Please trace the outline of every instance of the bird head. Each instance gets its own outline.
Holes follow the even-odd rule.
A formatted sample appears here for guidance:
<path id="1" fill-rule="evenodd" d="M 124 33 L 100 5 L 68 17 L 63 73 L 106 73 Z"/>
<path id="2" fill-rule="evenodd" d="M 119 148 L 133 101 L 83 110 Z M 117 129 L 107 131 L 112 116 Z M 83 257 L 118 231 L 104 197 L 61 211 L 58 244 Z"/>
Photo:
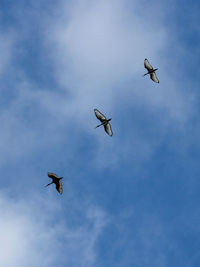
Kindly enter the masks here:
<path id="1" fill-rule="evenodd" d="M 109 118 L 108 121 L 111 121 L 112 118 Z"/>
<path id="2" fill-rule="evenodd" d="M 64 177 L 59 177 L 59 181 L 60 180 Z"/>

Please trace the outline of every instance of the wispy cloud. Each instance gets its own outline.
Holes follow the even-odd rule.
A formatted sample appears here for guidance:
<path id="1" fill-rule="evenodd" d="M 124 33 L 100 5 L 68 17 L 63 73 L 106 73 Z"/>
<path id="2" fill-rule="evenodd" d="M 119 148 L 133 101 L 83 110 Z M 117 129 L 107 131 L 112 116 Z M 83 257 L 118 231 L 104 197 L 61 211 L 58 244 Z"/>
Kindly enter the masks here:
<path id="1" fill-rule="evenodd" d="M 53 199 L 49 198 L 45 200 L 42 196 L 34 200 L 24 201 L 23 200 L 17 201 L 1 193 L 0 200 L 1 219 L 0 226 L 0 247 L 1 251 L 0 260 L 1 265 L 6 267 L 21 266 L 52 266 L 66 264 L 73 266 L 94 266 L 96 259 L 96 242 L 101 234 L 106 222 L 104 213 L 96 207 L 90 206 L 85 210 L 84 217 L 84 221 L 81 225 L 73 226 L 68 224 L 69 219 L 63 219 L 61 215 L 64 210 L 61 205 L 53 203 Z"/>
<path id="2" fill-rule="evenodd" d="M 68 5 L 63 4 L 62 10 L 59 15 L 54 17 L 53 22 L 48 23 L 47 38 L 51 43 L 51 54 L 55 61 L 55 71 L 60 82 L 67 90 L 71 92 L 72 97 L 68 101 L 68 110 L 75 105 L 77 109 L 83 111 L 95 105 L 100 106 L 109 110 L 115 106 L 115 101 L 127 94 L 133 105 L 138 102 L 148 109 L 151 108 L 161 110 L 164 106 L 171 117 L 178 119 L 185 117 L 187 113 L 184 107 L 188 99 L 177 86 L 177 82 L 170 79 L 170 67 L 168 63 L 166 52 L 170 41 L 170 33 L 165 24 L 163 19 L 159 16 L 155 19 L 151 20 L 149 13 L 159 11 L 159 7 L 152 3 L 153 7 L 147 9 L 141 16 L 137 14 L 141 12 L 141 6 L 136 0 L 132 5 L 130 13 L 128 2 L 116 1 L 102 1 L 98 4 L 91 1 L 77 1 L 68 12 Z M 141 76 L 144 72 L 143 65 L 143 61 L 145 57 L 149 57 L 154 65 L 159 67 L 158 75 L 160 75 L 161 85 L 156 87 L 151 83 L 145 81 Z M 131 92 L 130 89 L 130 83 L 132 83 Z M 148 91 L 144 89 L 148 86 Z M 143 19 L 146 15 L 147 19 Z"/>

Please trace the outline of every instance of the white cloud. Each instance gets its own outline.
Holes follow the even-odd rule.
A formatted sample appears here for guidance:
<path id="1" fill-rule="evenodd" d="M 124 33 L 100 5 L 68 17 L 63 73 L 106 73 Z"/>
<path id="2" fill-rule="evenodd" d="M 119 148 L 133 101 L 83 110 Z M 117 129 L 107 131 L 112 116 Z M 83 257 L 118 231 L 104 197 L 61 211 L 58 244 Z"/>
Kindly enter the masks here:
<path id="1" fill-rule="evenodd" d="M 109 1 L 96 2 L 92 1 L 77 1 L 69 8 L 68 4 L 62 4 L 56 16 L 48 20 L 48 27 L 45 41 L 50 52 L 50 56 L 55 64 L 55 76 L 59 84 L 69 93 L 65 100 L 66 104 L 60 114 L 70 114 L 71 118 L 77 119 L 86 132 L 91 127 L 89 123 L 94 106 L 109 114 L 116 120 L 116 110 L 123 114 L 124 104 L 127 110 L 132 111 L 134 106 L 139 106 L 148 113 L 156 115 L 162 128 L 184 127 L 194 110 L 194 96 L 188 91 L 184 89 L 184 85 L 177 81 L 171 64 L 173 56 L 177 64 L 176 52 L 172 51 L 170 60 L 168 60 L 169 54 L 167 50 L 171 41 L 170 30 L 164 22 L 164 10 L 152 3 L 151 7 L 147 6 L 143 10 L 139 1 L 133 1 L 130 6 L 129 1 Z M 154 84 L 148 77 L 143 78 L 142 74 L 146 71 L 143 67 L 143 61 L 145 57 L 149 58 L 154 67 L 159 67 L 158 76 L 161 84 Z M 138 143 L 147 142 L 150 140 L 141 140 L 138 135 Z M 163 15 L 153 16 L 160 13 Z M 129 147 L 126 143 L 124 147 Z"/>
<path id="2" fill-rule="evenodd" d="M 62 214 L 64 210 L 58 202 L 58 200 L 48 197 L 45 199 L 37 196 L 35 200 L 17 201 L 2 194 L 1 193 L 0 198 L 1 221 L 0 222 L 0 247 L 1 251 L 0 258 L 0 262 L 1 266 L 8 267 L 28 266 L 32 267 L 39 266 L 60 266 L 63 264 L 73 266 L 94 266 L 96 259 L 96 242 L 104 227 L 106 222 L 104 213 L 96 207 L 90 205 L 84 212 L 85 221 L 77 226 L 69 226 L 68 222 L 70 219 L 63 220 Z"/>
<path id="3" fill-rule="evenodd" d="M 63 10 L 58 18 L 54 19 L 52 24 L 48 24 L 48 32 L 47 30 L 48 39 L 53 43 L 53 55 L 55 60 L 55 70 L 58 74 L 58 78 L 64 85 L 67 89 L 71 90 L 72 94 L 79 105 L 83 109 L 90 105 L 105 105 L 106 102 L 108 107 L 112 103 L 113 97 L 119 97 L 120 93 L 112 88 L 120 83 L 142 74 L 143 58 L 149 55 L 154 59 L 159 50 L 165 46 L 166 33 L 163 27 L 153 22 L 151 26 L 137 15 L 137 9 L 138 3 L 135 4 L 135 9 L 131 14 L 126 8 L 126 4 L 121 1 L 103 1 L 99 2 L 87 1 L 77 1 L 71 10 L 70 14 L 67 16 L 68 5 L 64 5 Z M 125 94 L 126 89 L 123 88 Z"/>
<path id="4" fill-rule="evenodd" d="M 52 56 L 55 61 L 55 72 L 57 72 L 57 78 L 67 90 L 71 92 L 71 97 L 68 104 L 68 111 L 74 105 L 83 112 L 89 107 L 96 106 L 102 106 L 109 110 L 109 107 L 114 105 L 116 99 L 120 99 L 121 95 L 130 95 L 133 104 L 138 101 L 142 104 L 149 108 L 148 104 L 158 109 L 165 107 L 170 114 L 177 119 L 181 118 L 185 115 L 185 111 L 181 110 L 186 101 L 185 97 L 177 87 L 176 81 L 172 81 L 166 70 L 170 71 L 165 52 L 170 41 L 170 34 L 161 17 L 153 18 L 150 14 L 160 11 L 160 7 L 153 6 L 146 11 L 139 15 L 141 11 L 141 4 L 134 0 L 131 12 L 127 1 L 110 1 L 97 2 L 89 1 L 77 1 L 71 9 L 64 3 L 58 17 L 55 17 L 52 24 L 48 24 L 47 38 L 52 44 Z M 162 83 L 158 86 L 140 77 L 144 73 L 143 63 L 144 57 L 149 57 L 152 63 L 159 68 L 158 74 Z M 133 84 L 132 92 L 126 89 L 127 82 L 132 80 Z M 149 93 L 143 88 L 149 86 Z"/>

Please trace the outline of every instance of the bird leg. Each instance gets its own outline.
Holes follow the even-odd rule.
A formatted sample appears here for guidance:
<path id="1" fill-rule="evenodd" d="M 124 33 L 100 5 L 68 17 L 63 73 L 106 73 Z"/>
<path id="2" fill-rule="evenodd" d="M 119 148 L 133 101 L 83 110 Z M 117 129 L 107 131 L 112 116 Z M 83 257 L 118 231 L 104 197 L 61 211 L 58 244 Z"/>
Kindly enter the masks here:
<path id="1" fill-rule="evenodd" d="M 103 125 L 103 123 L 101 123 L 101 124 L 96 126 L 95 129 Z"/>
<path id="2" fill-rule="evenodd" d="M 44 187 L 46 187 L 50 185 L 54 183 L 52 182 L 48 184 Z"/>
<path id="3" fill-rule="evenodd" d="M 148 73 L 150 72 L 146 73 L 142 76 L 145 76 L 151 73 Z"/>

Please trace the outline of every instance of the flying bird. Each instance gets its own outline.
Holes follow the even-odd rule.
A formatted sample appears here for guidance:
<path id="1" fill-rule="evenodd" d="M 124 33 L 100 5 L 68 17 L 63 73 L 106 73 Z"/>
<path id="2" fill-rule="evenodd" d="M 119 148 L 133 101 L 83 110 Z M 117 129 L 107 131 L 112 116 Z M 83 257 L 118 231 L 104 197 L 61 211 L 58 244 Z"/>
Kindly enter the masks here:
<path id="1" fill-rule="evenodd" d="M 57 191 L 58 191 L 61 195 L 63 191 L 62 187 L 62 184 L 60 180 L 64 177 L 58 177 L 56 174 L 48 172 L 48 177 L 52 179 L 52 182 L 46 185 L 47 186 L 48 186 L 54 183 L 56 186 Z"/>
<path id="2" fill-rule="evenodd" d="M 159 83 L 159 81 L 157 77 L 155 72 L 157 71 L 155 70 L 159 70 L 157 69 L 159 68 L 155 69 L 152 67 L 147 59 L 145 59 L 144 62 L 144 67 L 149 71 L 145 74 L 144 75 L 144 76 L 148 74 L 150 75 L 150 77 L 154 82 Z"/>
<path id="3" fill-rule="evenodd" d="M 111 117 L 110 119 L 106 119 L 106 118 L 101 112 L 96 109 L 94 109 L 94 112 L 98 120 L 99 119 L 101 122 L 101 124 L 96 126 L 95 128 L 102 126 L 104 126 L 104 128 L 107 134 L 111 136 L 113 135 L 112 129 L 110 124 L 109 121 L 111 121 Z"/>

